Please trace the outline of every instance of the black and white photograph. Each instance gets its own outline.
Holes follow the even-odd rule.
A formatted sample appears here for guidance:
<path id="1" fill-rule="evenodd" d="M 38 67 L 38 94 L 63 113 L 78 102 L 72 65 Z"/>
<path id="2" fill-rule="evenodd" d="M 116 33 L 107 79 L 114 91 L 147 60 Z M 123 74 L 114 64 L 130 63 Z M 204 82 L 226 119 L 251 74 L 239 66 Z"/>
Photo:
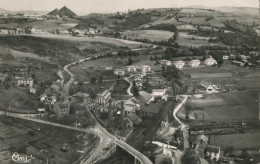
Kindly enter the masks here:
<path id="1" fill-rule="evenodd" d="M 0 0 L 0 164 L 260 164 L 260 0 Z"/>

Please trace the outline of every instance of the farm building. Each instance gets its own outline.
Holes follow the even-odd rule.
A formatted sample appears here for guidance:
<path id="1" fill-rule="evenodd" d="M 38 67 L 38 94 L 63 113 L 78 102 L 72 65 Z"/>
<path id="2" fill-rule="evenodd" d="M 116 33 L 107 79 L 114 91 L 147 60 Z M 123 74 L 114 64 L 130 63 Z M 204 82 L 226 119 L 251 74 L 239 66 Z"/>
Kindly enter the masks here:
<path id="1" fill-rule="evenodd" d="M 139 94 L 142 99 L 143 99 L 146 104 L 148 104 L 152 101 L 154 101 L 154 96 L 153 96 L 150 94 L 144 91 L 140 91 Z"/>
<path id="2" fill-rule="evenodd" d="M 124 102 L 124 115 L 128 115 L 136 112 L 136 110 L 140 110 L 140 106 L 138 100 L 134 99 L 136 98 L 132 98 Z"/>
<path id="3" fill-rule="evenodd" d="M 2 84 L 7 76 L 7 74 L 0 73 L 0 82 L 1 80 Z"/>
<path id="4" fill-rule="evenodd" d="M 29 76 L 15 76 L 15 78 L 17 81 L 17 86 L 26 86 L 33 87 L 33 79 Z"/>
<path id="5" fill-rule="evenodd" d="M 110 90 L 106 90 L 101 94 L 99 94 L 96 102 L 97 104 L 102 105 L 108 103 L 108 102 L 111 98 L 111 92 L 108 91 Z"/>
<path id="6" fill-rule="evenodd" d="M 195 148 L 195 150 L 199 157 L 205 158 L 204 157 L 204 153 L 206 148 L 208 144 L 208 138 L 204 135 L 198 135 L 196 139 L 193 143 L 193 145 Z"/>
<path id="7" fill-rule="evenodd" d="M 143 115 L 146 116 L 152 117 L 157 115 L 159 112 L 162 106 L 161 104 L 152 103 L 148 105 L 146 105 L 144 106 L 142 112 Z"/>
<path id="8" fill-rule="evenodd" d="M 30 88 L 30 91 L 29 92 L 33 94 L 36 94 L 36 89 L 34 88 Z"/>
<path id="9" fill-rule="evenodd" d="M 220 157 L 220 153 L 221 151 L 220 147 L 212 146 L 208 145 L 205 150 L 206 154 L 206 156 L 208 156 L 211 160 L 216 159 L 216 161 L 218 161 Z"/>
<path id="10" fill-rule="evenodd" d="M 115 75 L 125 75 L 125 71 L 122 69 L 115 69 L 114 72 Z"/>
<path id="11" fill-rule="evenodd" d="M 198 67 L 200 64 L 200 60 L 196 59 L 194 59 L 193 61 L 192 59 L 189 63 L 189 66 L 192 67 Z"/>
<path id="12" fill-rule="evenodd" d="M 60 116 L 64 115 L 69 114 L 70 108 L 70 103 L 66 102 L 61 102 L 63 103 L 58 102 L 60 103 L 55 103 L 53 107 L 53 110 L 56 115 Z"/>
<path id="13" fill-rule="evenodd" d="M 185 63 L 184 61 L 180 60 L 178 61 L 174 61 L 172 64 L 178 69 L 182 69 L 184 67 Z"/>
<path id="14" fill-rule="evenodd" d="M 152 91 L 152 95 L 155 97 L 161 97 L 162 98 L 165 94 L 167 90 L 166 88 L 164 89 L 153 89 Z"/>
<path id="15" fill-rule="evenodd" d="M 138 69 L 134 66 L 128 66 L 127 69 L 128 72 L 136 72 L 137 70 Z"/>
<path id="16" fill-rule="evenodd" d="M 124 118 L 123 121 L 125 127 L 128 128 L 132 128 L 133 126 L 133 121 L 132 121 L 128 118 Z"/>
<path id="17" fill-rule="evenodd" d="M 151 71 L 151 67 L 147 65 L 143 65 L 142 67 L 142 71 L 145 72 Z"/>
<path id="18" fill-rule="evenodd" d="M 127 118 L 132 121 L 134 125 L 139 125 L 142 121 L 142 119 L 137 115 L 133 113 L 131 114 L 129 114 Z"/>
<path id="19" fill-rule="evenodd" d="M 216 93 L 217 92 L 212 84 L 212 83 L 204 81 L 201 81 L 199 85 L 198 89 L 203 91 L 207 93 Z"/>
<path id="20" fill-rule="evenodd" d="M 205 65 L 210 66 L 218 64 L 217 63 L 217 61 L 211 57 L 209 58 L 207 58 L 204 62 Z"/>
<path id="21" fill-rule="evenodd" d="M 165 65 L 170 66 L 171 65 L 171 61 L 167 60 L 161 60 L 160 63 L 161 65 Z"/>
<path id="22" fill-rule="evenodd" d="M 43 102 L 48 99 L 47 95 L 48 94 L 44 93 L 40 95 L 40 101 Z"/>
<path id="23" fill-rule="evenodd" d="M 184 66 L 185 64 L 186 63 L 180 60 L 178 61 L 174 61 L 173 64 L 177 69 L 182 69 Z"/>
<path id="24" fill-rule="evenodd" d="M 223 57 L 224 60 L 228 60 L 229 58 L 229 56 L 225 55 Z"/>
<path id="25" fill-rule="evenodd" d="M 232 54 L 230 54 L 229 58 L 233 59 L 237 56 L 236 55 Z"/>

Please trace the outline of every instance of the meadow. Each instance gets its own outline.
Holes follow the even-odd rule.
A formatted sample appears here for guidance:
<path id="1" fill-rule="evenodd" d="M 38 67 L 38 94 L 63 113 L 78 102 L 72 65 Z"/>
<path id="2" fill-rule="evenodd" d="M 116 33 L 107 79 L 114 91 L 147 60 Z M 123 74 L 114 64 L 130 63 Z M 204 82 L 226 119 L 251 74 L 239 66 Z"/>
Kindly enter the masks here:
<path id="1" fill-rule="evenodd" d="M 158 41 L 167 40 L 171 38 L 174 34 L 174 32 L 165 31 L 157 30 L 138 30 L 134 31 L 127 31 L 122 33 L 121 36 L 122 38 L 125 37 L 133 39 L 147 39 L 153 41 Z"/>

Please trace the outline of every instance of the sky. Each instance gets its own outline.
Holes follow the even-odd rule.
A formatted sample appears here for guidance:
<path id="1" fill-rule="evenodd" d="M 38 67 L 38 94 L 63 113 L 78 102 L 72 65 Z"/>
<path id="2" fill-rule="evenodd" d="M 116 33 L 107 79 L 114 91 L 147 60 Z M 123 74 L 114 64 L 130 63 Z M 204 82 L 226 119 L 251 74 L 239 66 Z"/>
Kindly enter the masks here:
<path id="1" fill-rule="evenodd" d="M 259 4 L 259 0 L 0 0 L 0 8 L 13 11 L 27 10 L 50 11 L 56 8 L 60 8 L 65 5 L 77 14 L 97 13 L 101 13 L 121 11 L 125 11 L 129 9 L 148 8 L 167 8 L 176 7 L 195 6 L 199 6 L 218 7 L 225 6 L 248 7 L 253 7 L 257 8 Z"/>

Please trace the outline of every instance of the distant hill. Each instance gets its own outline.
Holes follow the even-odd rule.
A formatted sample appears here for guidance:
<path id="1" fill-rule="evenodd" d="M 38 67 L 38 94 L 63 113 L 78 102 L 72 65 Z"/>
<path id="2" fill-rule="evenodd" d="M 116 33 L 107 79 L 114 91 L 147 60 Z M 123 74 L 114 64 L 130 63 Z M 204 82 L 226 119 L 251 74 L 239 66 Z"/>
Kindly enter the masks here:
<path id="1" fill-rule="evenodd" d="M 72 11 L 65 6 L 59 10 L 57 8 L 47 14 L 48 15 L 53 15 L 54 16 L 59 15 L 61 17 L 68 16 L 66 17 L 73 18 L 77 16 L 73 11 Z"/>
<path id="2" fill-rule="evenodd" d="M 224 7 L 219 7 L 214 9 L 221 11 L 222 12 L 227 12 L 238 13 L 252 15 L 259 15 L 259 10 L 258 8 L 248 7 L 236 7 L 222 6 Z"/>
<path id="3" fill-rule="evenodd" d="M 245 14 L 252 15 L 259 15 L 259 8 L 247 7 L 239 7 L 227 6 L 215 7 L 199 6 L 188 6 L 184 8 L 186 8 L 204 9 L 212 9 L 217 10 L 222 12 L 226 12 L 239 14 L 241 15 Z"/>
<path id="4" fill-rule="evenodd" d="M 11 13 L 13 12 L 11 11 L 0 8 L 0 14 Z"/>
<path id="5" fill-rule="evenodd" d="M 48 15 L 57 15 L 57 14 L 59 10 L 57 8 L 47 14 Z"/>
<path id="6" fill-rule="evenodd" d="M 44 15 L 48 12 L 47 11 L 43 11 L 29 10 L 25 10 L 21 11 L 15 11 L 14 13 L 28 14 L 37 15 Z"/>
<path id="7" fill-rule="evenodd" d="M 4 9 L 0 8 L 0 14 L 6 14 L 10 13 L 17 14 L 17 13 L 24 14 L 30 14 L 39 15 L 43 15 L 47 13 L 47 11 L 40 11 L 30 10 L 16 11 L 11 11 Z"/>

